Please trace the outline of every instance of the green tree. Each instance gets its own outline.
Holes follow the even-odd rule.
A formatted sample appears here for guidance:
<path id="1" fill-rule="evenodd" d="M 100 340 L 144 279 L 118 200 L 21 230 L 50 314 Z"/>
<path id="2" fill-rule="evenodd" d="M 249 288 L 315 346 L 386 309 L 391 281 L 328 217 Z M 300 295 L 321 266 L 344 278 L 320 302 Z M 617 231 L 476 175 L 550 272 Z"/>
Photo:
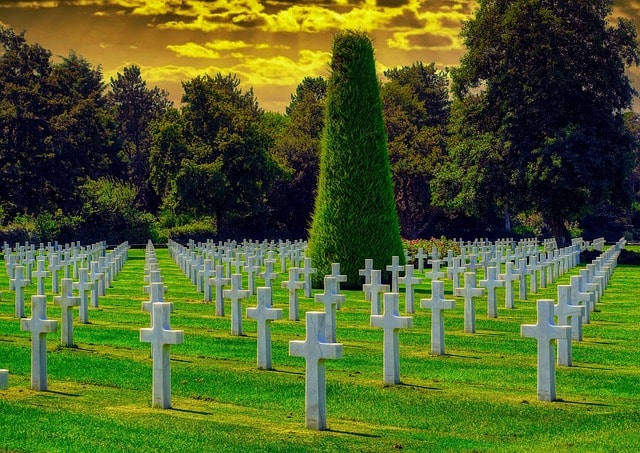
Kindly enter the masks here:
<path id="1" fill-rule="evenodd" d="M 109 100 L 114 109 L 114 113 L 123 142 L 123 159 L 127 166 L 128 180 L 134 184 L 139 190 L 137 203 L 147 209 L 155 210 L 159 202 L 151 185 L 149 158 L 151 146 L 150 127 L 152 122 L 160 119 L 168 108 L 172 106 L 172 102 L 168 100 L 168 93 L 156 87 L 152 89 L 147 88 L 146 83 L 142 78 L 140 68 L 134 65 L 124 68 L 123 73 L 118 73 L 115 79 L 111 77 Z"/>
<path id="2" fill-rule="evenodd" d="M 317 185 L 322 131 L 324 123 L 324 108 L 327 89 L 327 81 L 321 77 L 306 77 L 298 86 L 295 93 L 291 95 L 291 101 L 286 110 L 285 122 L 275 136 L 275 140 L 270 152 L 283 171 L 281 177 L 277 179 L 269 195 L 269 205 L 271 209 L 272 223 L 296 236 L 305 235 L 310 223 Z"/>
<path id="3" fill-rule="evenodd" d="M 635 93 L 624 69 L 640 62 L 635 29 L 630 20 L 622 19 L 614 26 L 607 21 L 613 3 L 609 0 L 580 1 L 524 0 L 506 1 L 482 0 L 475 17 L 464 24 L 462 34 L 467 50 L 459 67 L 452 71 L 454 95 L 461 101 L 477 95 L 479 102 L 462 102 L 461 107 L 470 109 L 463 114 L 467 127 L 489 136 L 505 176 L 497 180 L 505 185 L 496 193 L 506 212 L 539 211 L 559 244 L 564 245 L 570 238 L 564 222 L 576 220 L 603 204 L 629 202 L 626 180 L 629 174 L 632 139 L 624 125 L 622 113 L 630 107 Z M 468 158 L 476 169 L 480 168 L 483 153 Z"/>
<path id="4" fill-rule="evenodd" d="M 434 170 L 446 153 L 447 125 L 449 118 L 449 94 L 447 73 L 437 71 L 434 64 L 427 66 L 420 62 L 411 66 L 387 70 L 385 74 L 389 81 L 382 86 L 381 92 L 392 174 L 394 183 L 396 204 L 403 237 L 412 239 L 422 236 L 433 224 L 433 220 L 440 214 L 432 205 L 429 185 L 434 176 Z"/>
<path id="5" fill-rule="evenodd" d="M 394 199 L 378 81 L 376 75 L 372 43 L 365 34 L 347 31 L 335 35 L 325 110 L 325 125 L 322 143 L 318 191 L 309 238 L 309 254 L 320 276 L 330 273 L 331 263 L 338 262 L 348 279 L 347 286 L 354 288 L 360 285 L 359 270 L 367 258 L 373 259 L 375 268 L 382 269 L 391 262 L 391 257 L 397 254 L 403 262 L 404 257 Z"/>
<path id="6" fill-rule="evenodd" d="M 217 75 L 213 77 L 204 75 L 183 83 L 184 89 L 182 115 L 184 126 L 184 136 L 189 148 L 189 157 L 183 160 L 176 182 L 179 205 L 197 215 L 215 215 L 219 231 L 223 234 L 234 235 L 240 230 L 246 231 L 261 226 L 265 212 L 265 198 L 275 174 L 276 166 L 267 153 L 270 140 L 261 128 L 261 122 L 264 112 L 260 109 L 251 89 L 243 93 L 239 86 L 240 80 L 234 75 Z"/>

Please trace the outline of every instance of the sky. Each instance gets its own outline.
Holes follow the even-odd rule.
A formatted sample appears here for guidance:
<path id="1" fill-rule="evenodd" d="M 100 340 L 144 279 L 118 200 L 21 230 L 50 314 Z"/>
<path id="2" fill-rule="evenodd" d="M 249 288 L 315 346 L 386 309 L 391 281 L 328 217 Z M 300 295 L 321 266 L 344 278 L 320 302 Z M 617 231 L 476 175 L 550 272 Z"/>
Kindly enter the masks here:
<path id="1" fill-rule="evenodd" d="M 206 74 L 236 74 L 243 90 L 253 89 L 260 106 L 265 110 L 283 112 L 298 84 L 307 76 L 327 76 L 333 37 L 338 30 L 349 29 L 366 31 L 373 40 L 378 71 L 422 61 L 443 68 L 456 66 L 465 50 L 459 35 L 462 22 L 471 18 L 478 6 L 475 0 L 97 0 L 0 0 L 0 24 L 11 27 L 17 32 L 25 31 L 27 41 L 49 49 L 55 58 L 74 52 L 102 69 L 106 83 L 129 65 L 138 65 L 149 88 L 157 86 L 168 91 L 172 100 L 178 105 L 182 94 L 181 82 Z M 632 18 L 640 29 L 640 0 L 615 0 L 614 15 Z M 640 70 L 634 69 L 630 74 L 640 92 Z M 640 102 L 636 102 L 636 111 L 640 111 Z"/>

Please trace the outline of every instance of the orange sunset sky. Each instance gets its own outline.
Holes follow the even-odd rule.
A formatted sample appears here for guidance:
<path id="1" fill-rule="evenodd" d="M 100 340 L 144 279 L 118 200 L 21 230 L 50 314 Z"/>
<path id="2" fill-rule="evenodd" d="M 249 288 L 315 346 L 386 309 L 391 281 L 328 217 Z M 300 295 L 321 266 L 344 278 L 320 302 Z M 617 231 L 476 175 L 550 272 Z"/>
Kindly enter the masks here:
<path id="1" fill-rule="evenodd" d="M 181 82 L 206 73 L 235 73 L 241 81 L 243 90 L 253 87 L 261 108 L 283 112 L 295 88 L 305 76 L 327 76 L 333 35 L 339 30 L 348 28 L 367 31 L 373 39 L 379 71 L 420 61 L 443 68 L 457 65 L 464 48 L 458 36 L 462 21 L 469 19 L 477 7 L 477 1 L 467 0 L 230 0 L 201 1 L 195 0 L 51 0 L 34 1 L 0 0 L 0 24 L 11 27 L 18 32 L 25 31 L 28 42 L 37 43 L 52 51 L 54 56 L 67 55 L 72 50 L 103 70 L 106 82 L 131 63 L 140 66 L 149 87 L 157 86 L 168 91 L 177 105 L 182 94 Z M 640 0 L 615 0 L 614 16 L 631 17 L 640 29 Z M 640 70 L 634 68 L 630 74 L 636 86 L 640 88 Z"/>

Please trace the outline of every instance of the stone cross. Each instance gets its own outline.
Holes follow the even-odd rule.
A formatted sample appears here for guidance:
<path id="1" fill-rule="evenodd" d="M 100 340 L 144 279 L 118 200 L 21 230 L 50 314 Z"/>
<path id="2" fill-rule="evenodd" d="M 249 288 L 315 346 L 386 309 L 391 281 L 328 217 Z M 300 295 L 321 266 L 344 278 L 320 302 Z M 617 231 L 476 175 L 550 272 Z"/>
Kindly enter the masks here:
<path id="1" fill-rule="evenodd" d="M 504 280 L 505 284 L 505 308 L 510 309 L 514 309 L 514 299 L 513 282 L 524 277 L 514 270 L 514 263 L 508 260 L 505 265 L 505 273 L 498 276 L 501 280 Z"/>
<path id="2" fill-rule="evenodd" d="M 88 292 L 92 289 L 94 284 L 89 281 L 88 272 L 88 268 L 81 267 L 78 271 L 78 277 L 79 281 L 74 283 L 73 286 L 78 292 L 78 296 L 80 299 L 79 322 L 85 324 L 89 323 L 88 306 Z"/>
<path id="3" fill-rule="evenodd" d="M 432 295 L 430 299 L 421 299 L 420 304 L 421 308 L 427 308 L 432 310 L 431 327 L 431 352 L 435 355 L 444 355 L 445 351 L 444 344 L 444 318 L 442 310 L 451 309 L 455 308 L 455 300 L 450 300 L 444 299 L 444 282 L 439 280 L 432 280 L 431 285 L 431 291 Z"/>
<path id="4" fill-rule="evenodd" d="M 340 291 L 340 284 L 342 283 L 346 283 L 347 281 L 347 276 L 340 273 L 340 263 L 332 263 L 331 266 L 331 272 L 330 276 L 336 278 L 338 283 L 338 287 L 337 290 Z"/>
<path id="5" fill-rule="evenodd" d="M 80 306 L 80 298 L 76 296 L 73 296 L 73 280 L 70 278 L 62 278 L 62 291 L 60 296 L 55 296 L 53 299 L 54 305 L 60 306 L 62 319 L 61 326 L 61 344 L 68 347 L 73 346 L 73 307 Z"/>
<path id="6" fill-rule="evenodd" d="M 486 288 L 487 292 L 488 304 L 487 313 L 489 318 L 497 318 L 497 309 L 496 288 L 501 287 L 505 287 L 505 281 L 497 279 L 497 268 L 493 266 L 488 266 L 486 273 L 486 278 L 478 283 L 480 287 Z"/>
<path id="7" fill-rule="evenodd" d="M 247 274 L 248 282 L 248 289 L 252 294 L 256 294 L 256 290 L 257 290 L 255 278 L 260 268 L 256 263 L 256 257 L 253 255 L 248 255 L 247 258 L 247 263 L 244 269 Z"/>
<path id="8" fill-rule="evenodd" d="M 400 383 L 400 364 L 399 341 L 399 329 L 412 327 L 412 317 L 404 316 L 399 316 L 398 309 L 399 297 L 399 293 L 384 293 L 384 315 L 371 315 L 370 322 L 372 327 L 381 327 L 384 331 L 383 356 L 383 381 L 385 385 Z"/>
<path id="9" fill-rule="evenodd" d="M 307 311 L 306 316 L 306 339 L 302 341 L 289 341 L 289 352 L 291 356 L 303 357 L 306 361 L 305 392 L 305 423 L 307 428 L 318 430 L 326 430 L 326 396 L 325 359 L 342 359 L 342 344 L 327 342 L 324 337 L 325 329 L 324 325 L 326 313 L 320 312 L 315 312 Z"/>
<path id="10" fill-rule="evenodd" d="M 584 278 L 579 275 L 570 276 L 570 282 L 572 290 L 571 296 L 571 300 L 577 303 L 583 302 L 585 303 L 584 324 L 590 324 L 590 313 L 592 311 L 592 303 L 594 299 L 593 293 L 587 292 L 584 286 Z M 582 341 L 581 332 L 577 332 L 572 329 L 573 340 Z"/>
<path id="11" fill-rule="evenodd" d="M 444 272 L 440 271 L 440 267 L 444 260 L 434 259 L 432 260 L 431 261 L 431 271 L 427 272 L 425 272 L 425 277 L 432 280 L 440 280 L 447 275 Z"/>
<path id="12" fill-rule="evenodd" d="M 241 300 L 251 297 L 251 292 L 248 290 L 242 290 L 242 274 L 231 274 L 231 289 L 225 290 L 223 291 L 224 299 L 231 299 L 231 335 L 238 336 L 242 336 L 242 315 Z"/>
<path id="13" fill-rule="evenodd" d="M 415 311 L 414 304 L 414 291 L 413 286 L 418 285 L 422 282 L 420 278 L 414 276 L 414 265 L 408 263 L 405 267 L 405 276 L 398 278 L 398 283 L 405 285 L 405 312 L 412 315 Z"/>
<path id="14" fill-rule="evenodd" d="M 152 327 L 140 329 L 140 342 L 151 343 L 152 347 L 153 370 L 152 385 L 152 406 L 166 409 L 171 407 L 171 382 L 170 359 L 169 348 L 171 344 L 182 344 L 184 340 L 184 332 L 181 330 L 172 330 L 170 326 L 170 313 L 174 307 L 172 303 L 157 302 L 153 304 L 152 317 Z"/>
<path id="15" fill-rule="evenodd" d="M 31 299 L 32 306 L 31 313 L 31 318 L 25 319 L 21 319 L 21 330 L 31 332 L 31 389 L 38 391 L 47 391 L 47 368 L 46 345 L 46 333 L 57 332 L 57 321 L 53 320 L 48 320 L 46 316 L 46 296 L 42 295 L 34 295 Z"/>
<path id="16" fill-rule="evenodd" d="M 247 318 L 254 319 L 257 321 L 257 365 L 258 369 L 267 370 L 272 370 L 271 339 L 271 322 L 282 318 L 282 309 L 278 308 L 272 308 L 272 288 L 268 287 L 259 287 L 257 290 L 257 307 L 247 307 L 246 312 Z"/>
<path id="17" fill-rule="evenodd" d="M 264 286 L 268 287 L 272 287 L 272 281 L 278 277 L 278 274 L 274 272 L 274 268 L 275 260 L 267 259 L 265 262 L 265 271 L 259 274 L 259 277 L 265 280 L 265 284 Z"/>
<path id="18" fill-rule="evenodd" d="M 316 273 L 317 273 L 317 269 L 312 267 L 311 258 L 304 258 L 304 267 L 300 269 L 300 272 L 303 276 L 304 288 L 303 286 L 304 292 L 304 297 L 308 298 L 312 298 L 312 280 L 311 276 Z"/>
<path id="19" fill-rule="evenodd" d="M 210 303 L 212 300 L 212 287 L 210 279 L 215 275 L 215 271 L 213 268 L 213 261 L 210 259 L 205 259 L 203 262 L 203 266 L 199 273 L 198 281 L 202 287 L 203 295 L 203 299 L 204 303 Z"/>
<path id="20" fill-rule="evenodd" d="M 49 271 L 45 270 L 45 258 L 37 258 L 37 266 L 36 271 L 33 272 L 32 275 L 35 276 L 37 282 L 37 286 L 36 295 L 45 295 L 45 278 L 49 275 Z"/>
<path id="21" fill-rule="evenodd" d="M 553 310 L 554 300 L 537 300 L 537 323 L 534 325 L 521 325 L 521 337 L 537 338 L 537 395 L 539 401 L 553 401 L 556 399 L 555 376 L 555 366 L 554 351 L 552 340 L 557 339 L 567 339 L 571 337 L 570 326 L 558 326 L 554 324 L 554 317 Z"/>
<path id="22" fill-rule="evenodd" d="M 387 271 L 391 272 L 391 290 L 394 294 L 399 292 L 399 286 L 398 281 L 400 272 L 405 270 L 404 266 L 400 265 L 398 256 L 392 256 L 392 264 L 385 267 Z"/>
<path id="23" fill-rule="evenodd" d="M 474 298 L 483 296 L 485 289 L 476 287 L 476 276 L 475 272 L 464 272 L 464 278 L 465 284 L 464 288 L 454 288 L 454 295 L 457 297 L 464 297 L 464 333 L 475 333 L 475 305 Z"/>
<path id="24" fill-rule="evenodd" d="M 25 318 L 24 288 L 30 284 L 29 280 L 24 278 L 24 266 L 15 266 L 14 271 L 15 277 L 11 279 L 11 283 L 14 289 L 15 293 L 15 318 Z"/>
<path id="25" fill-rule="evenodd" d="M 289 320 L 294 321 L 299 321 L 299 310 L 298 291 L 304 289 L 304 282 L 299 280 L 299 268 L 295 267 L 289 267 L 289 280 L 281 282 L 281 287 L 288 289 L 289 301 Z"/>
<path id="26" fill-rule="evenodd" d="M 518 274 L 522 277 L 519 280 L 519 300 L 527 300 L 527 281 L 526 276 L 528 273 L 527 262 L 527 258 L 520 258 L 519 263 L 517 270 Z"/>
<path id="27" fill-rule="evenodd" d="M 336 277 L 325 276 L 324 281 L 324 292 L 320 294 L 315 294 L 315 302 L 323 303 L 325 315 L 325 338 L 328 343 L 336 343 L 336 314 L 337 306 L 344 302 L 346 298 L 345 296 L 339 294 L 338 283 Z"/>
<path id="28" fill-rule="evenodd" d="M 59 290 L 58 281 L 58 271 L 62 268 L 62 264 L 60 262 L 58 254 L 53 253 L 49 257 L 49 270 L 51 274 L 52 282 L 52 294 L 58 294 Z"/>
<path id="29" fill-rule="evenodd" d="M 418 267 L 418 272 L 423 272 L 424 268 L 424 260 L 428 258 L 428 256 L 424 251 L 422 247 L 420 247 L 415 257 Z"/>
<path id="30" fill-rule="evenodd" d="M 461 265 L 462 258 L 458 257 L 453 259 L 453 264 L 447 267 L 447 272 L 448 276 L 452 279 L 453 285 L 454 290 L 460 287 L 460 275 L 465 272 L 465 266 Z"/>
<path id="31" fill-rule="evenodd" d="M 538 264 L 537 258 L 536 254 L 529 257 L 529 263 L 527 271 L 530 276 L 530 288 L 532 293 L 538 293 L 538 272 L 542 270 L 542 266 Z"/>
<path id="32" fill-rule="evenodd" d="M 98 307 L 99 301 L 99 296 L 103 293 L 104 289 L 104 274 L 100 270 L 99 261 L 91 261 L 91 269 L 90 278 L 93 283 L 91 298 L 91 304 L 94 308 Z"/>
<path id="33" fill-rule="evenodd" d="M 365 293 L 365 297 L 368 293 L 369 297 L 368 298 L 371 302 L 371 315 L 379 315 L 381 312 L 381 301 L 380 294 L 384 293 L 389 291 L 389 285 L 383 284 L 381 282 L 381 271 L 373 269 L 371 273 L 371 284 L 363 284 L 363 290 Z"/>
<path id="34" fill-rule="evenodd" d="M 209 279 L 209 284 L 216 288 L 216 316 L 225 316 L 223 287 L 229 285 L 231 279 L 224 277 L 224 265 L 220 264 L 216 266 L 216 271 L 214 277 Z"/>
<path id="35" fill-rule="evenodd" d="M 162 282 L 155 282 L 149 284 L 149 291 L 150 301 L 142 302 L 141 306 L 143 311 L 152 314 L 153 310 L 153 303 L 165 302 L 164 297 L 165 287 Z M 151 319 L 151 324 L 153 321 L 153 316 Z"/>
<path id="36" fill-rule="evenodd" d="M 571 296 L 572 289 L 570 285 L 557 285 L 558 302 L 554 307 L 554 313 L 558 320 L 558 325 L 563 326 L 570 326 L 572 331 L 574 326 L 580 330 L 580 337 L 582 334 L 582 327 L 581 320 L 585 310 L 585 307 L 581 305 L 574 305 Z M 572 334 L 567 338 L 558 338 L 558 350 L 557 363 L 561 366 L 572 366 Z"/>
<path id="37" fill-rule="evenodd" d="M 374 269 L 373 268 L 373 259 L 365 259 L 365 264 L 364 269 L 361 269 L 358 271 L 360 276 L 364 277 L 364 284 L 370 284 L 371 282 L 371 273 Z M 365 300 L 368 301 L 370 300 L 370 293 L 365 293 Z"/>

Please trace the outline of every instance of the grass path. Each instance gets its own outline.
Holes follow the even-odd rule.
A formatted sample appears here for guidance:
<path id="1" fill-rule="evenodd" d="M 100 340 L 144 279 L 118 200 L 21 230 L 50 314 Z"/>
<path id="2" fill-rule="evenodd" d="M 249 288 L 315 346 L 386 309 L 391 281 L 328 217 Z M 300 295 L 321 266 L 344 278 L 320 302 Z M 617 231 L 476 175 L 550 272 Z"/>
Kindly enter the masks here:
<path id="1" fill-rule="evenodd" d="M 305 338 L 304 322 L 288 322 L 287 291 L 279 289 L 282 274 L 274 286 L 274 305 L 283 309 L 283 320 L 272 323 L 273 372 L 256 370 L 256 322 L 243 318 L 243 337 L 231 337 L 228 304 L 225 318 L 216 317 L 214 305 L 207 304 L 162 248 L 156 251 L 168 291 L 164 299 L 175 304 L 170 325 L 185 332 L 185 344 L 172 346 L 172 410 L 151 409 L 151 364 L 149 344 L 139 343 L 139 329 L 149 325 L 149 315 L 141 311 L 144 250 L 130 250 L 130 259 L 97 309 L 90 309 L 90 325 L 74 324 L 75 348 L 60 347 L 60 333 L 48 335 L 49 392 L 30 391 L 30 341 L 28 332 L 20 332 L 5 272 L 0 277 L 0 368 L 10 369 L 10 389 L 0 392 L 0 451 L 95 452 L 132 451 L 390 451 L 401 448 L 406 451 L 632 451 L 640 446 L 640 267 L 619 265 L 590 325 L 584 326 L 584 341 L 573 344 L 573 367 L 557 368 L 557 403 L 536 402 L 536 341 L 519 337 L 520 324 L 536 322 L 535 299 L 555 297 L 555 284 L 517 304 L 514 311 L 499 307 L 498 319 L 487 319 L 484 299 L 477 300 L 477 334 L 463 334 L 463 302 L 458 297 L 455 308 L 445 314 L 447 356 L 439 357 L 430 355 L 430 312 L 417 308 L 412 329 L 400 331 L 402 385 L 382 386 L 382 330 L 369 327 L 369 306 L 361 292 L 345 291 L 348 303 L 338 312 L 337 337 L 344 346 L 344 359 L 327 361 L 327 418 L 330 431 L 320 433 L 304 429 L 304 359 L 288 356 L 288 341 Z M 320 310 L 322 305 L 301 297 L 301 320 L 306 310 Z M 48 315 L 52 320 L 61 318 L 49 295 Z M 427 284 L 417 289 L 416 302 L 430 293 Z M 27 290 L 27 317 L 34 284 Z M 243 308 L 256 305 L 255 296 Z M 567 284 L 568 274 L 556 283 Z M 450 281 L 445 290 L 451 296 Z"/>

